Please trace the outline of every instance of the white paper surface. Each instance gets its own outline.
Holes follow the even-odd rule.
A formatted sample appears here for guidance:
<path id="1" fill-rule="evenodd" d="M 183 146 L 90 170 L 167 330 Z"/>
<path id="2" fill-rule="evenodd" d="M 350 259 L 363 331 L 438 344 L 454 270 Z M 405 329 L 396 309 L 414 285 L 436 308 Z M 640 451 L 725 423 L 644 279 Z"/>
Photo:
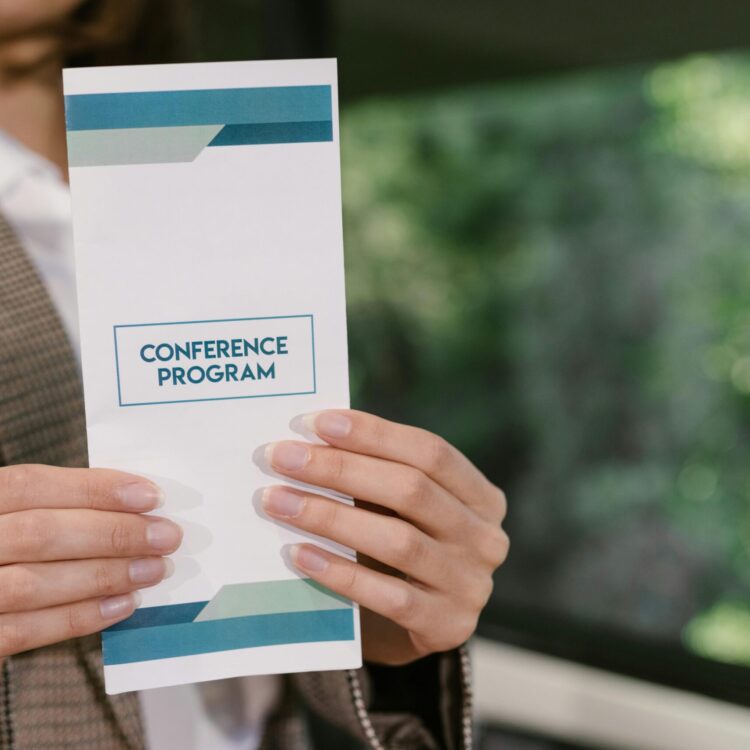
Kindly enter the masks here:
<path id="1" fill-rule="evenodd" d="M 91 465 L 132 471 L 153 478 L 167 493 L 162 514 L 180 523 L 186 532 L 173 577 L 145 593 L 138 627 L 126 627 L 104 635 L 106 688 L 110 693 L 242 675 L 356 667 L 362 664 L 357 610 L 311 589 L 309 601 L 283 554 L 284 546 L 309 539 L 264 517 L 257 511 L 257 490 L 277 481 L 257 458 L 260 446 L 284 438 L 301 439 L 289 425 L 296 416 L 325 408 L 348 407 L 348 390 L 336 76 L 334 60 L 313 60 L 77 69 L 64 72 L 84 384 Z M 239 618 L 194 622 L 201 606 L 230 584 L 249 584 L 226 590 L 251 602 Z"/>

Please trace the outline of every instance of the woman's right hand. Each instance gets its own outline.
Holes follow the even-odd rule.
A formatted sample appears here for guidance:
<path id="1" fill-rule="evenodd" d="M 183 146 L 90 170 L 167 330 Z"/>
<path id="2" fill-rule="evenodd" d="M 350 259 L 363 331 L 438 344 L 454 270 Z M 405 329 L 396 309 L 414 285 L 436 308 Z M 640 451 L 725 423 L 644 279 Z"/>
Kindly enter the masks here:
<path id="1" fill-rule="evenodd" d="M 162 494 L 158 487 L 146 479 L 118 471 L 102 469 L 72 469 L 38 465 L 20 465 L 0 468 L 0 661 L 7 656 L 98 631 L 130 616 L 138 605 L 138 589 L 153 586 L 171 573 L 171 562 L 162 556 L 174 552 L 182 541 L 182 529 L 167 519 L 140 515 L 161 505 Z"/>

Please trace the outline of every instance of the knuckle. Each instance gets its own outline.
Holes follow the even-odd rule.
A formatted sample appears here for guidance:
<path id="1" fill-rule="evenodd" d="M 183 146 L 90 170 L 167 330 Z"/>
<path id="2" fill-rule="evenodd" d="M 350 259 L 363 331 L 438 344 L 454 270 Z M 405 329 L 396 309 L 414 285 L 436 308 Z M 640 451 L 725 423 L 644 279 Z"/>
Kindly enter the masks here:
<path id="1" fill-rule="evenodd" d="M 32 588 L 29 577 L 13 567 L 9 567 L 3 573 L 2 579 L 0 579 L 0 608 L 4 611 L 15 611 L 28 608 L 32 598 Z"/>
<path id="2" fill-rule="evenodd" d="M 429 480 L 420 470 L 407 470 L 403 482 L 403 492 L 404 500 L 410 504 L 420 504 L 427 498 L 429 485 Z"/>
<path id="3" fill-rule="evenodd" d="M 465 613 L 452 619 L 452 625 L 444 635 L 444 641 L 439 650 L 449 650 L 457 647 L 467 642 L 473 635 L 476 629 L 478 622 L 478 614 L 470 613 Z"/>
<path id="4" fill-rule="evenodd" d="M 97 596 L 106 596 L 115 593 L 117 589 L 117 579 L 111 566 L 104 562 L 96 565 L 93 576 L 95 591 Z"/>
<path id="5" fill-rule="evenodd" d="M 492 576 L 488 576 L 485 580 L 484 589 L 481 595 L 481 603 L 480 610 L 482 610 L 489 601 L 494 591 L 494 579 Z"/>
<path id="6" fill-rule="evenodd" d="M 501 527 L 499 530 L 499 539 L 498 548 L 499 556 L 496 561 L 496 567 L 498 567 L 504 563 L 508 556 L 510 549 L 510 539 L 506 532 Z"/>
<path id="7" fill-rule="evenodd" d="M 0 489 L 5 497 L 24 507 L 25 507 L 29 499 L 29 490 L 39 466 L 28 464 L 19 464 L 0 469 Z"/>
<path id="8" fill-rule="evenodd" d="M 401 523 L 394 532 L 391 537 L 392 556 L 395 562 L 400 564 L 409 563 L 413 564 L 424 556 L 425 550 L 424 542 L 419 533 L 412 527 L 406 523 Z"/>
<path id="9" fill-rule="evenodd" d="M 390 593 L 387 608 L 388 616 L 397 623 L 406 623 L 412 621 L 416 608 L 416 593 L 412 587 L 405 583 L 394 588 Z"/>
<path id="10" fill-rule="evenodd" d="M 323 448 L 319 454 L 323 472 L 327 481 L 335 484 L 341 480 L 344 474 L 345 468 L 345 464 L 344 453 L 338 449 L 328 448 Z"/>
<path id="11" fill-rule="evenodd" d="M 350 564 L 345 566 L 340 575 L 340 587 L 342 591 L 350 595 L 350 598 L 353 598 L 358 586 L 359 574 L 358 569 L 356 564 Z"/>
<path id="12" fill-rule="evenodd" d="M 117 520 L 110 530 L 109 541 L 111 551 L 117 555 L 122 555 L 132 550 L 133 546 L 133 531 L 130 525 L 123 520 Z"/>
<path id="13" fill-rule="evenodd" d="M 387 446 L 388 445 L 387 422 L 381 419 L 375 419 L 372 423 L 372 439 L 376 454 L 382 454 Z"/>
<path id="14" fill-rule="evenodd" d="M 81 608 L 74 604 L 66 606 L 64 616 L 64 634 L 62 640 L 75 637 L 82 634 L 85 630 L 85 620 Z"/>
<path id="15" fill-rule="evenodd" d="M 500 564 L 503 564 L 507 558 L 509 554 L 511 545 L 510 538 L 506 532 L 501 529 L 501 555 Z"/>
<path id="16" fill-rule="evenodd" d="M 436 473 L 443 469 L 447 463 L 451 450 L 450 444 L 443 438 L 432 433 L 426 432 L 425 463 L 428 473 Z"/>
<path id="17" fill-rule="evenodd" d="M 494 583 L 491 576 L 485 576 L 475 582 L 471 588 L 470 605 L 473 610 L 478 613 L 482 611 L 489 600 L 492 594 L 494 587 Z"/>
<path id="18" fill-rule="evenodd" d="M 81 503 L 84 508 L 91 509 L 95 509 L 99 506 L 98 499 L 100 492 L 100 485 L 92 471 L 86 471 L 83 475 L 81 486 Z"/>
<path id="19" fill-rule="evenodd" d="M 341 507 L 337 501 L 329 500 L 325 500 L 319 503 L 318 512 L 318 521 L 317 526 L 322 535 L 327 536 L 335 532 L 339 524 Z"/>
<path id="20" fill-rule="evenodd" d="M 0 619 L 0 655 L 5 656 L 16 654 L 27 649 L 27 631 L 11 620 Z"/>
<path id="21" fill-rule="evenodd" d="M 472 637 L 476 630 L 478 622 L 478 614 L 473 614 L 461 619 L 460 617 L 455 636 L 455 645 L 457 646 L 462 644 L 467 641 Z"/>
<path id="22" fill-rule="evenodd" d="M 507 497 L 504 491 L 500 487 L 494 487 L 496 498 L 495 500 L 498 508 L 500 518 L 501 522 L 507 514 L 507 510 L 508 506 Z"/>
<path id="23" fill-rule="evenodd" d="M 29 556 L 33 557 L 38 555 L 47 547 L 52 535 L 50 515 L 43 511 L 33 510 L 14 514 L 12 529 L 13 536 L 19 549 L 23 551 L 24 557 Z"/>
<path id="24" fill-rule="evenodd" d="M 509 550 L 510 542 L 508 536 L 498 524 L 497 526 L 491 526 L 486 530 L 485 537 L 485 541 L 482 547 L 484 552 L 483 556 L 486 562 L 494 569 L 503 564 L 507 557 Z"/>

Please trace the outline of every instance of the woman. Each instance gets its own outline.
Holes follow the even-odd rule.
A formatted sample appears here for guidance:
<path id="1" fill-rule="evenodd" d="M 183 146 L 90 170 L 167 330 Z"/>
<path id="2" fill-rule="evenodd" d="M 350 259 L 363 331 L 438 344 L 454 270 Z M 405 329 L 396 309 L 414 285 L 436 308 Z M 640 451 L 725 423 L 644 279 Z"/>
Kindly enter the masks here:
<path id="1" fill-rule="evenodd" d="M 465 656 L 460 647 L 471 634 L 492 587 L 492 573 L 503 561 L 509 545 L 500 525 L 505 512 L 505 497 L 459 452 L 435 435 L 360 412 L 337 410 L 310 416 L 307 423 L 327 445 L 283 441 L 272 445 L 268 457 L 279 475 L 363 499 L 359 508 L 343 506 L 321 496 L 277 485 L 265 492 L 265 511 L 281 522 L 355 548 L 361 555 L 355 563 L 309 544 L 299 546 L 293 560 L 301 572 L 362 605 L 363 670 L 208 683 L 190 694 L 174 689 L 108 698 L 102 690 L 97 632 L 129 616 L 137 605 L 137 589 L 156 584 L 170 573 L 169 555 L 179 547 L 182 533 L 176 523 L 143 515 L 162 501 L 160 489 L 143 478 L 105 469 L 86 469 L 84 423 L 76 357 L 77 342 L 60 68 L 85 54 L 90 61 L 134 62 L 150 41 L 157 49 L 176 26 L 166 11 L 173 3 L 117 0 L 6 0 L 0 3 L 0 585 L 0 747 L 11 749 L 185 747 L 177 738 L 179 728 L 209 748 L 307 747 L 306 735 L 320 731 L 320 718 L 373 747 L 468 747 L 470 743 Z M 326 742 L 343 746 L 345 734 L 328 735 Z"/>

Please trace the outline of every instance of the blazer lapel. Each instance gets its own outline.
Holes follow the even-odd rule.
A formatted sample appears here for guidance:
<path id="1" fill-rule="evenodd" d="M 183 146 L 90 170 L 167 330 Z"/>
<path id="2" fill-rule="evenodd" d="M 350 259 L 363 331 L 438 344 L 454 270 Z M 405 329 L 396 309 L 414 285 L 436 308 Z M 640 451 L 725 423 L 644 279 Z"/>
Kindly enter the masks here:
<path id="1" fill-rule="evenodd" d="M 5 219 L 0 215 L 0 465 L 24 463 L 42 463 L 63 466 L 82 467 L 87 465 L 86 432 L 82 388 L 74 354 L 60 319 L 34 267 Z M 97 637 L 80 640 L 70 647 L 76 648 L 78 664 L 86 671 L 98 698 L 108 704 L 122 732 L 133 747 L 142 747 L 137 695 L 129 694 L 108 698 L 104 693 L 101 675 L 101 654 Z"/>

